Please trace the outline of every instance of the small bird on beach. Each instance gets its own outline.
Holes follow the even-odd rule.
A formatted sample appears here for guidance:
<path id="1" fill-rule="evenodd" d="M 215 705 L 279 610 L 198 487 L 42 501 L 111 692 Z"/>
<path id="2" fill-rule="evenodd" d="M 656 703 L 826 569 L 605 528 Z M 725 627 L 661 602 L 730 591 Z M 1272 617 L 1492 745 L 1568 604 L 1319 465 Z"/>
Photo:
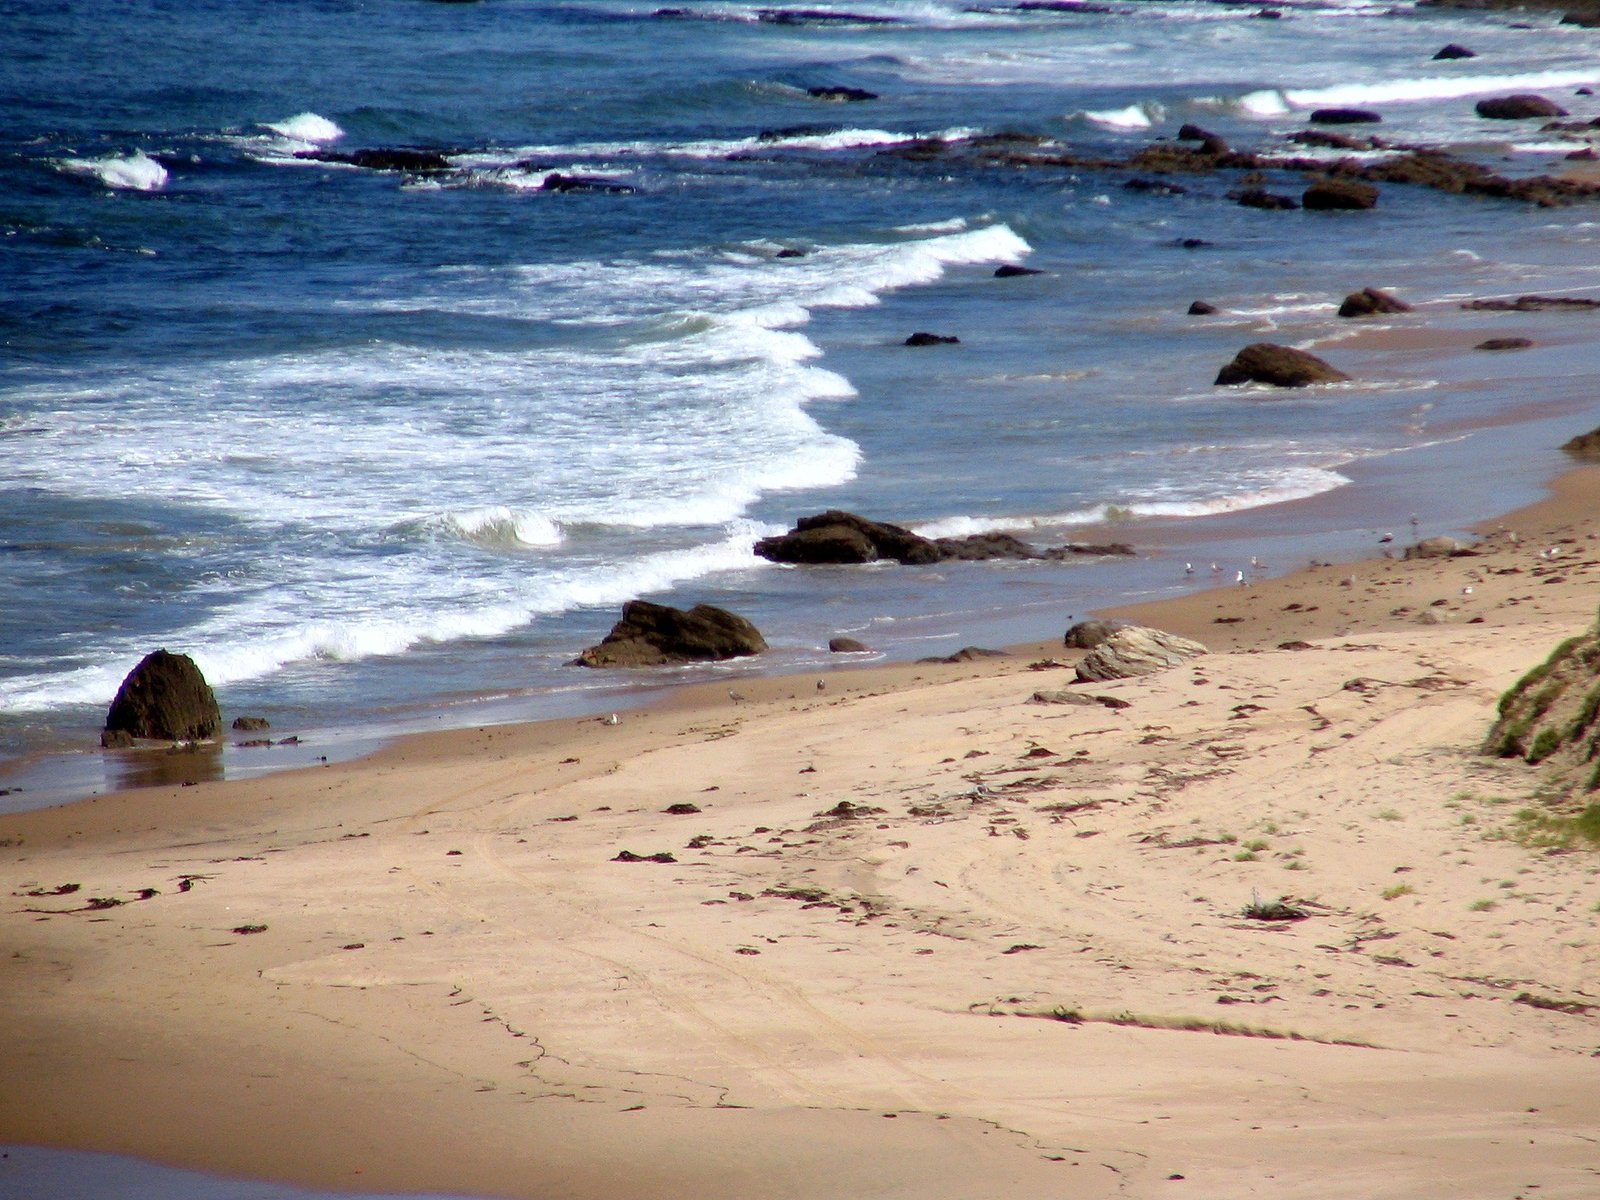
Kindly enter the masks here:
<path id="1" fill-rule="evenodd" d="M 819 692 L 826 690 L 826 680 L 818 679 L 816 683 L 816 687 Z"/>
<path id="2" fill-rule="evenodd" d="M 1238 569 L 1235 573 L 1235 583 L 1239 586 L 1248 586 L 1247 583 L 1244 572 Z"/>
<path id="3" fill-rule="evenodd" d="M 742 694 L 730 688 L 728 694 L 730 701 L 736 704 L 745 702 L 747 698 Z"/>
<path id="4" fill-rule="evenodd" d="M 1384 544 L 1391 543 L 1394 539 L 1394 534 L 1391 532 L 1384 532 L 1379 539 L 1379 544 Z"/>
<path id="5" fill-rule="evenodd" d="M 1469 595 L 1473 594 L 1474 590 L 1472 586 L 1468 585 L 1462 588 L 1461 591 L 1462 595 Z"/>
<path id="6" fill-rule="evenodd" d="M 1184 572 L 1186 576 L 1194 574 L 1194 568 L 1192 562 L 1186 562 L 1184 565 Z"/>
<path id="7" fill-rule="evenodd" d="M 1211 572 L 1215 575 L 1221 574 L 1222 570 L 1221 566 L 1217 562 L 1213 561 L 1210 565 Z"/>
<path id="8" fill-rule="evenodd" d="M 613 712 L 602 719 L 602 723 L 609 726 L 615 726 L 621 723 L 620 714 Z"/>

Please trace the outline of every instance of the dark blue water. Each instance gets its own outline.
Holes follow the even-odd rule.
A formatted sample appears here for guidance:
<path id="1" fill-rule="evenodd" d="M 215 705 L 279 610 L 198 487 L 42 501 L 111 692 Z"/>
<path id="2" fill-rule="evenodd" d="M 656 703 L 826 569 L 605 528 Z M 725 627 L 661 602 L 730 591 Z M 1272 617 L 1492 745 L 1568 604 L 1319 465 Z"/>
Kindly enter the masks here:
<path id="1" fill-rule="evenodd" d="M 1600 81 L 1595 33 L 1533 18 L 1396 10 L 1386 4 L 1286 5 L 1275 22 L 1227 4 L 1142 2 L 1107 13 L 976 10 L 952 1 L 805 5 L 879 20 L 773 21 L 756 5 L 593 3 L 175 3 L 84 1 L 0 5 L 0 272 L 0 755 L 90 744 L 123 673 L 157 645 L 195 655 L 231 715 L 262 712 L 282 731 L 395 728 L 614 705 L 616 683 L 564 665 L 605 633 L 628 597 L 728 604 L 758 621 L 778 668 L 821 664 L 828 637 L 849 632 L 896 656 L 1057 632 L 1065 614 L 1183 586 L 1184 541 L 1233 559 L 1358 553 L 1405 508 L 1436 532 L 1525 500 L 1555 465 L 1549 446 L 1593 418 L 1592 365 L 1570 335 L 1488 371 L 1470 360 L 1342 345 L 1337 300 L 1355 286 L 1390 286 L 1426 310 L 1393 325 L 1463 322 L 1453 302 L 1472 295 L 1595 288 L 1599 232 L 1588 209 L 1538 210 L 1390 186 L 1370 214 L 1263 213 L 1228 201 L 1233 176 L 1185 177 L 1181 196 L 1127 190 L 1125 172 L 984 162 L 958 149 L 1000 131 L 1022 131 L 1083 157 L 1118 157 L 1193 120 L 1248 148 L 1273 147 L 1324 104 L 1380 108 L 1384 137 L 1453 146 L 1517 172 L 1558 168 L 1580 139 L 1478 120 L 1474 97 L 1541 89 L 1587 120 L 1600 106 L 1576 89 Z M 1060 565 L 791 572 L 753 558 L 754 539 L 832 505 L 942 533 L 1007 527 L 1043 545 L 1112 530 L 1143 556 Z M 1210 385 L 1239 345 L 1261 339 L 1318 344 L 1358 382 L 1284 398 Z M 329 159 L 397 146 L 441 155 L 438 171 L 384 171 Z M 959 148 L 926 160 L 893 152 L 930 136 Z M 916 329 L 959 335 L 960 345 L 907 350 Z M 1444 41 L 1469 42 L 1480 58 L 1432 62 Z M 829 102 L 809 88 L 875 92 L 871 101 Z M 1228 310 L 1206 322 L 1183 315 L 1198 296 Z M 1043 275 L 996 280 L 1002 262 L 1027 262 Z M 582 190 L 546 189 L 551 174 L 584 178 Z"/>

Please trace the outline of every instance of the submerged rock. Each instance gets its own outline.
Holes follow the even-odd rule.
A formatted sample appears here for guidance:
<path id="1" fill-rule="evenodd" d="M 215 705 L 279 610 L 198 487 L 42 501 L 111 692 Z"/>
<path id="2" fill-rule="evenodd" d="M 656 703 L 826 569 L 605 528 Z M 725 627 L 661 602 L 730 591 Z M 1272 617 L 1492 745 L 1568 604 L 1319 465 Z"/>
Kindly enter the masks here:
<path id="1" fill-rule="evenodd" d="M 879 99 L 878 94 L 861 88 L 838 86 L 807 87 L 807 94 L 815 99 L 834 102 L 863 102 Z"/>
<path id="2" fill-rule="evenodd" d="M 221 714 L 214 693 L 192 658 L 161 649 L 146 656 L 125 678 L 108 712 L 102 739 L 102 745 L 128 744 L 129 739 L 152 739 L 168 741 L 197 741 L 215 738 L 221 730 Z"/>
<path id="3" fill-rule="evenodd" d="M 1483 299 L 1462 303 L 1461 308 L 1469 310 L 1490 311 L 1540 312 L 1545 311 L 1582 311 L 1600 309 L 1600 300 L 1589 298 L 1526 295 L 1511 299 Z"/>
<path id="4" fill-rule="evenodd" d="M 582 652 L 573 664 L 591 667 L 644 667 L 702 661 L 716 661 L 758 654 L 768 649 L 764 638 L 748 620 L 718 607 L 701 604 L 687 611 L 636 599 L 624 605 L 622 617 L 602 642 Z"/>
<path id="5" fill-rule="evenodd" d="M 1292 210 L 1300 208 L 1300 204 L 1291 197 L 1270 192 L 1262 188 L 1250 188 L 1228 194 L 1239 206 L 1268 210 Z"/>
<path id="6" fill-rule="evenodd" d="M 319 161 L 340 163 L 372 170 L 427 174 L 450 170 L 452 164 L 438 151 L 407 148 L 372 148 L 351 151 L 319 150 L 302 152 L 295 157 Z"/>
<path id="7" fill-rule="evenodd" d="M 1308 186 L 1302 195 L 1301 203 L 1307 211 L 1367 210 L 1376 206 L 1379 190 L 1373 185 L 1346 179 L 1330 179 L 1319 180 Z"/>
<path id="8" fill-rule="evenodd" d="M 1207 652 L 1203 644 L 1163 631 L 1137 625 L 1117 630 L 1091 650 L 1077 667 L 1076 676 L 1081 681 L 1104 681 L 1155 673 Z"/>
<path id="9" fill-rule="evenodd" d="M 1042 270 L 1014 264 L 1003 264 L 994 271 L 994 278 L 1009 278 L 1029 276 L 1043 274 Z"/>
<path id="10" fill-rule="evenodd" d="M 1431 57 L 1435 61 L 1466 59 L 1477 57 L 1477 53 L 1457 43 L 1449 43 L 1444 46 Z"/>
<path id="11" fill-rule="evenodd" d="M 1197 300 L 1192 302 L 1187 311 L 1187 315 L 1195 316 L 1200 315 L 1214 315 L 1220 311 L 1218 307 L 1206 301 Z"/>
<path id="12" fill-rule="evenodd" d="M 1233 360 L 1222 368 L 1214 381 L 1215 385 L 1228 385 L 1250 382 L 1266 383 L 1276 387 L 1293 388 L 1328 382 L 1347 381 L 1350 377 L 1314 355 L 1294 348 L 1264 342 L 1252 344 L 1240 350 Z"/>
<path id="13" fill-rule="evenodd" d="M 919 331 L 912 334 L 905 339 L 904 344 L 909 347 L 922 347 L 947 344 L 959 344 L 959 337 L 952 335 L 942 335 L 929 332 Z"/>
<path id="14" fill-rule="evenodd" d="M 1483 351 L 1498 352 L 1510 351 L 1531 348 L 1534 344 L 1533 340 L 1523 337 L 1503 337 L 1487 339 L 1475 345 L 1474 349 Z"/>
<path id="15" fill-rule="evenodd" d="M 1313 124 L 1345 124 L 1378 123 L 1382 121 L 1381 115 L 1374 111 L 1352 108 L 1333 107 L 1313 110 L 1308 117 Z"/>

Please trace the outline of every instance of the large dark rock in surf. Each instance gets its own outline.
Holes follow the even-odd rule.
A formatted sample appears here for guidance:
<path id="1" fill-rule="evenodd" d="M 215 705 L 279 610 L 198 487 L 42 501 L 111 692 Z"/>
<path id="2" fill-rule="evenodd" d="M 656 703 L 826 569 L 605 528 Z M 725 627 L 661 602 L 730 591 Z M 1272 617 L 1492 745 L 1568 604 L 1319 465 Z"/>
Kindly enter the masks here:
<path id="1" fill-rule="evenodd" d="M 909 347 L 924 347 L 949 344 L 959 344 L 959 337 L 952 335 L 942 335 L 924 331 L 918 331 L 908 336 L 903 344 Z"/>
<path id="2" fill-rule="evenodd" d="M 102 745 L 126 744 L 132 738 L 171 741 L 199 741 L 217 737 L 223 723 L 215 694 L 190 656 L 159 650 L 148 655 L 126 676 L 108 712 L 102 737 Z"/>
<path id="3" fill-rule="evenodd" d="M 831 653 L 842 654 L 851 654 L 872 653 L 871 647 L 856 639 L 846 636 L 840 636 L 829 639 L 828 648 Z"/>
<path id="4" fill-rule="evenodd" d="M 583 651 L 573 664 L 591 667 L 642 667 L 722 660 L 759 654 L 768 648 L 761 634 L 748 620 L 721 608 L 702 604 L 686 611 L 638 599 L 624 605 L 622 617 L 602 642 Z"/>
<path id="5" fill-rule="evenodd" d="M 1045 273 L 1040 269 L 1028 267 L 1015 264 L 1003 264 L 995 269 L 994 278 L 1013 278 L 1037 275 Z"/>
<path id="6" fill-rule="evenodd" d="M 1347 295 L 1338 310 L 1338 316 L 1342 318 L 1355 318 L 1381 314 L 1393 314 L 1411 312 L 1413 307 L 1382 290 L 1368 287 Z"/>
<path id="7" fill-rule="evenodd" d="M 1487 98 L 1476 103 L 1475 110 L 1480 117 L 1499 120 L 1517 120 L 1537 118 L 1561 117 L 1569 115 L 1566 110 L 1545 97 L 1531 93 L 1520 93 L 1502 97 Z"/>
<path id="8" fill-rule="evenodd" d="M 1375 207 L 1379 193 L 1378 188 L 1369 184 L 1346 179 L 1330 178 L 1317 181 L 1308 186 L 1302 195 L 1301 202 L 1304 208 L 1309 211 L 1367 210 Z"/>
<path id="9" fill-rule="evenodd" d="M 1350 377 L 1309 352 L 1262 341 L 1245 347 L 1217 375 L 1214 385 L 1228 385 L 1251 382 L 1260 382 L 1283 388 L 1295 388 L 1322 383 L 1346 381 Z"/>
<path id="10" fill-rule="evenodd" d="M 1467 59 L 1477 57 L 1477 53 L 1457 43 L 1451 43 L 1444 46 L 1431 57 L 1435 61 L 1441 61 Z"/>
<path id="11" fill-rule="evenodd" d="M 908 565 L 926 565 L 940 562 L 997 560 L 1062 561 L 1083 557 L 1132 556 L 1135 549 L 1124 543 L 1093 544 L 1070 543 L 1041 550 L 1008 533 L 994 532 L 930 540 L 896 525 L 875 521 L 841 510 L 831 510 L 814 516 L 801 518 L 790 532 L 762 539 L 755 544 L 754 553 L 770 561 L 798 565 L 846 565 L 888 560 Z"/>
<path id="12" fill-rule="evenodd" d="M 1217 314 L 1220 310 L 1216 305 L 1200 300 L 1194 300 L 1187 310 L 1187 315 L 1196 316 Z"/>
<path id="13" fill-rule="evenodd" d="M 875 521 L 841 510 L 829 510 L 823 513 L 799 519 L 791 532 L 762 539 L 755 544 L 754 553 L 773 562 L 797 564 L 856 564 L 888 559 L 912 566 L 940 562 L 942 555 L 936 543 L 899 526 Z"/>
<path id="14" fill-rule="evenodd" d="M 1379 123 L 1383 120 L 1379 113 L 1364 109 L 1334 107 L 1317 109 L 1310 112 L 1309 119 L 1313 124 L 1348 124 Z"/>
<path id="15" fill-rule="evenodd" d="M 345 164 L 372 170 L 424 174 L 451 170 L 451 165 L 444 155 L 436 151 L 407 148 L 372 148 L 351 151 L 321 150 L 302 152 L 297 157 L 312 160 Z"/>

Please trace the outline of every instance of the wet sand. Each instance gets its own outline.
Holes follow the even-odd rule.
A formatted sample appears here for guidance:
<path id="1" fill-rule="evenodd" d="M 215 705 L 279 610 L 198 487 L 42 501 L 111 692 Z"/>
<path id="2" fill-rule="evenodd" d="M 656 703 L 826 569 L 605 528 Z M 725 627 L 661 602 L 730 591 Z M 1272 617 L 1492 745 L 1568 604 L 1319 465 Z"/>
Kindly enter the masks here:
<path id="1" fill-rule="evenodd" d="M 1526 848 L 1505 835 L 1539 784 L 1536 769 L 1477 754 L 1501 690 L 1593 618 L 1600 571 L 1600 469 L 1564 475 L 1548 501 L 1488 524 L 1478 556 L 1408 562 L 1378 559 L 1212 589 L 1118 613 L 1201 639 L 1214 653 L 1153 677 L 1078 688 L 1129 706 L 1038 704 L 1034 693 L 1068 687 L 1074 655 L 1055 642 L 959 665 L 916 664 L 742 680 L 737 703 L 723 686 L 688 688 L 613 725 L 586 718 L 411 737 L 367 759 L 235 782 L 130 791 L 0 819 L 0 1141 L 87 1148 L 325 1188 L 542 1197 L 940 1197 L 1593 1195 L 1600 1182 L 1594 1130 L 1600 1122 L 1600 858 Z M 1248 919 L 1246 905 L 1283 897 L 1308 915 L 1286 924 Z"/>

